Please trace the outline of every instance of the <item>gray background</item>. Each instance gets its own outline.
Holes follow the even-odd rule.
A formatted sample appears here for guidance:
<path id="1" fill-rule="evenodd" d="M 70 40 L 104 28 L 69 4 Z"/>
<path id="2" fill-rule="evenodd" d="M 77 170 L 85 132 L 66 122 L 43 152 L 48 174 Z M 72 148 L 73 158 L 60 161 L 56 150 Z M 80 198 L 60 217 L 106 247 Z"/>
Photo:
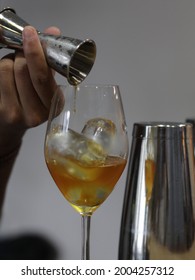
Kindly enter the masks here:
<path id="1" fill-rule="evenodd" d="M 139 121 L 183 121 L 188 117 L 195 117 L 195 0 L 100 0 L 96 1 L 90 0 L 58 0 L 52 1 L 48 0 L 32 1 L 20 0 L 10 1 L 3 0 L 1 4 L 1 8 L 8 5 L 14 7 L 20 16 L 40 30 L 52 25 L 58 26 L 64 35 L 82 39 L 91 38 L 95 40 L 97 45 L 97 60 L 85 83 L 106 83 L 119 84 L 123 100 L 129 134 L 129 140 L 131 144 L 131 133 L 133 123 Z M 0 237 L 27 232 L 37 232 L 46 236 L 58 247 L 60 259 L 79 259 L 81 250 L 80 241 L 80 217 L 64 199 L 52 180 L 45 165 L 43 154 L 43 147 L 46 124 L 39 127 L 29 130 L 25 136 L 22 148 L 9 183 L 0 230 Z M 92 218 L 91 239 L 91 259 L 117 259 L 120 222 L 126 175 L 126 170 L 114 191 L 104 204 L 95 212 Z M 65 83 L 65 79 L 57 75 L 58 83 Z"/>

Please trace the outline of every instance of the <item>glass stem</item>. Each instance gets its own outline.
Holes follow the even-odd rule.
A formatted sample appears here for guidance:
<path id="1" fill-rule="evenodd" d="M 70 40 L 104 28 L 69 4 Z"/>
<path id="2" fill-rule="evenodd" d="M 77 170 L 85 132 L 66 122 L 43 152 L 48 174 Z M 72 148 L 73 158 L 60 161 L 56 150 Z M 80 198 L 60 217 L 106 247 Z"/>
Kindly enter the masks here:
<path id="1" fill-rule="evenodd" d="M 82 254 L 81 259 L 84 260 L 89 260 L 90 258 L 90 228 L 91 216 L 86 215 L 82 215 L 82 221 L 81 219 L 82 225 Z"/>

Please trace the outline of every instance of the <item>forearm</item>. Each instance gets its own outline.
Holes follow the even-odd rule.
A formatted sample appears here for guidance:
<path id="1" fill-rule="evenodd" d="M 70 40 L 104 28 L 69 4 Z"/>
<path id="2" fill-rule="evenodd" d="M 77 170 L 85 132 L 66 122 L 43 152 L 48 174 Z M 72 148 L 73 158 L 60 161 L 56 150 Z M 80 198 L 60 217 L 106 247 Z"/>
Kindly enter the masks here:
<path id="1" fill-rule="evenodd" d="M 0 59 L 0 211 L 1 211 L 6 189 L 17 154 L 24 134 L 27 129 L 41 124 L 47 120 L 51 103 L 56 86 L 56 82 L 54 76 L 45 59 L 45 55 L 38 36 L 37 30 L 29 26 L 25 26 L 23 33 L 23 51 L 18 51 Z M 59 29 L 55 28 L 48 28 L 45 32 L 55 35 L 59 35 L 60 33 Z"/>
<path id="2" fill-rule="evenodd" d="M 2 208 L 6 190 L 7 185 L 16 159 L 19 151 L 20 150 L 21 142 L 16 146 L 16 147 L 9 152 L 9 154 L 5 155 L 0 157 L 0 216 L 1 214 Z"/>

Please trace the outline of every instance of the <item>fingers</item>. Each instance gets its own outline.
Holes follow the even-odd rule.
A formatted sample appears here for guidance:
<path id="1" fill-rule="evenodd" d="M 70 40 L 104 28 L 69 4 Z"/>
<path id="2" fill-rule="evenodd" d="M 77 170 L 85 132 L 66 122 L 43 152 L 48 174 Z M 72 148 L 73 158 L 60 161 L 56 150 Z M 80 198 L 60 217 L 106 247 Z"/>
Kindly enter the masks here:
<path id="1" fill-rule="evenodd" d="M 10 123 L 12 123 L 16 128 L 16 121 L 17 123 L 17 127 L 32 127 L 40 124 L 47 119 L 51 101 L 56 85 L 52 72 L 47 63 L 45 57 L 37 32 L 33 27 L 28 26 L 24 28 L 23 35 L 23 52 L 17 51 L 15 54 L 9 55 L 0 60 L 0 124 L 4 125 Z M 44 32 L 59 35 L 60 30 L 54 27 L 50 27 Z"/>
<path id="2" fill-rule="evenodd" d="M 19 53 L 16 53 L 14 65 L 15 81 L 18 94 L 19 92 L 19 96 L 22 112 L 23 110 L 23 115 L 25 119 L 26 126 L 29 127 L 36 126 L 40 124 L 45 121 L 48 115 L 48 110 L 46 109 L 34 87 L 30 77 L 29 71 L 26 62 L 26 60 L 23 53 L 21 52 L 17 52 Z"/>
<path id="3" fill-rule="evenodd" d="M 5 112 L 5 109 L 9 108 L 9 110 L 13 115 L 16 110 L 18 110 L 20 106 L 20 102 L 18 96 L 17 90 L 15 85 L 14 68 L 14 61 L 13 63 L 14 58 L 13 54 L 7 56 L 0 60 L 0 112 Z"/>
<path id="4" fill-rule="evenodd" d="M 45 30 L 44 32 L 48 34 L 56 35 L 60 35 L 61 33 L 59 29 L 56 27 L 52 26 L 46 29 Z"/>

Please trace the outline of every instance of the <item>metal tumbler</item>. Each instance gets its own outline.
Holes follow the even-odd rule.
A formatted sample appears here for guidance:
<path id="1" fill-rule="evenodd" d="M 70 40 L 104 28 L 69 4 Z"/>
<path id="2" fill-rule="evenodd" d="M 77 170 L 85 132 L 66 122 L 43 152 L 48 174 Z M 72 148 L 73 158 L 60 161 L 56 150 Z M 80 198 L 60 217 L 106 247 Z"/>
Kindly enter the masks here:
<path id="1" fill-rule="evenodd" d="M 48 65 L 59 73 L 66 77 L 68 81 L 71 85 L 77 85 L 83 81 L 87 76 L 91 70 L 93 66 L 96 56 L 96 46 L 94 41 L 90 39 L 82 40 L 68 37 L 64 36 L 58 36 L 50 35 L 37 31 Z M 0 48 L 23 49 L 22 32 L 25 26 L 29 25 L 28 23 L 18 16 L 12 8 L 4 8 L 0 13 Z"/>
<path id="2" fill-rule="evenodd" d="M 163 123 L 149 122 L 151 123 L 134 123 L 133 134 L 130 158 L 128 169 L 121 223 L 119 246 L 119 259 L 140 260 L 176 260 L 195 259 L 195 184 L 194 161 L 192 129 L 192 125 L 187 123 L 171 123 L 167 122 Z"/>

